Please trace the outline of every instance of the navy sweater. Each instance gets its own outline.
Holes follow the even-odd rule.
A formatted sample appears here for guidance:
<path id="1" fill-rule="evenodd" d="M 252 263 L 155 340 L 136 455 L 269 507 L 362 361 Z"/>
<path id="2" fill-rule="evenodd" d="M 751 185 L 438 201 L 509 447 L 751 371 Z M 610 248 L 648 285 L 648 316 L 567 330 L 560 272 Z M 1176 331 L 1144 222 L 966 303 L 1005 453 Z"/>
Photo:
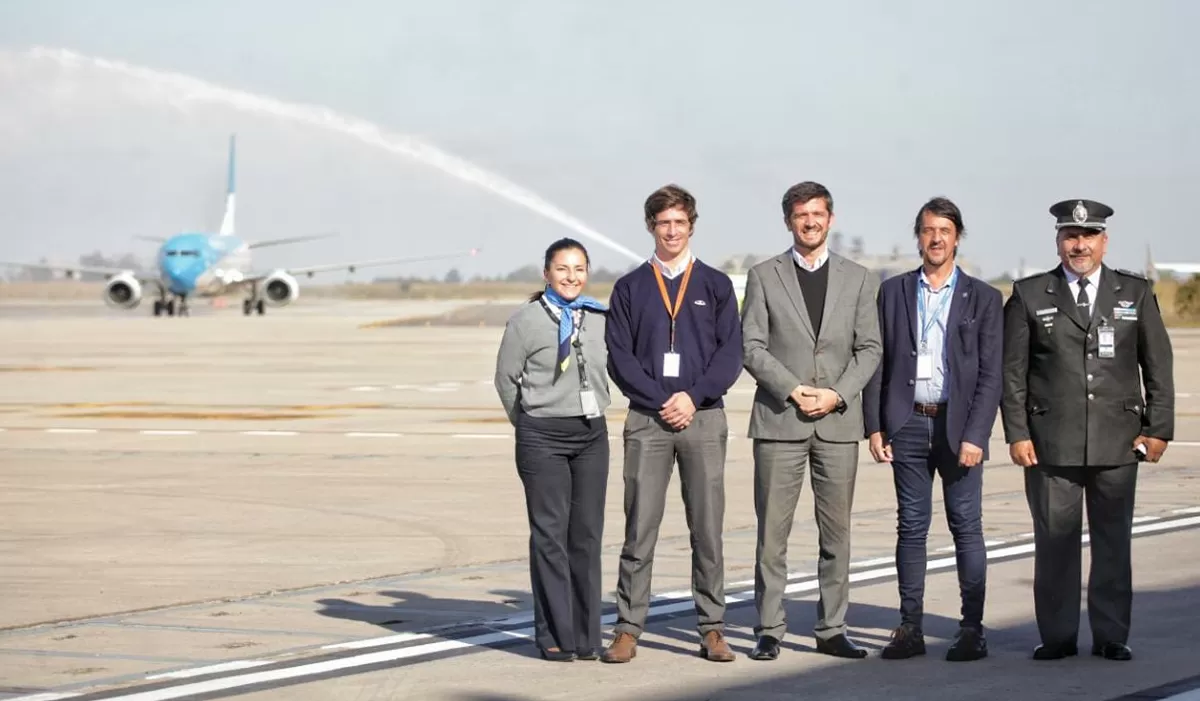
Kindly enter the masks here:
<path id="1" fill-rule="evenodd" d="M 698 409 L 724 407 L 723 397 L 738 378 L 743 368 L 742 339 L 738 305 L 732 283 L 728 276 L 696 259 L 685 296 L 676 320 L 675 352 L 680 355 L 679 377 L 663 377 L 664 356 L 670 346 L 670 319 L 650 263 L 645 263 L 622 277 L 614 284 L 605 332 L 609 375 L 634 408 L 658 412 L 671 395 L 680 391 L 687 392 Z M 683 279 L 682 275 L 665 282 L 673 305 Z"/>

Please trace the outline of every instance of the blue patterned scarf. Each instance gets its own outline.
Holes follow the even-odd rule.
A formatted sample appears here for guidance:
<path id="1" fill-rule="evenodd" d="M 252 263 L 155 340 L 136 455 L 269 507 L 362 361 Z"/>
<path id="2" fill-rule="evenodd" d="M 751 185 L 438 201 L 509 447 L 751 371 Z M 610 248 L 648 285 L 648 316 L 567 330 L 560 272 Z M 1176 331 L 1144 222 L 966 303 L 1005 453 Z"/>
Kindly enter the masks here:
<path id="1" fill-rule="evenodd" d="M 556 293 L 551 287 L 547 286 L 542 297 L 550 305 L 560 310 L 557 358 L 557 364 L 560 373 L 566 370 L 570 363 L 570 351 L 571 339 L 574 333 L 574 310 L 589 309 L 602 312 L 606 310 L 606 306 L 594 298 L 582 295 L 569 302 Z"/>

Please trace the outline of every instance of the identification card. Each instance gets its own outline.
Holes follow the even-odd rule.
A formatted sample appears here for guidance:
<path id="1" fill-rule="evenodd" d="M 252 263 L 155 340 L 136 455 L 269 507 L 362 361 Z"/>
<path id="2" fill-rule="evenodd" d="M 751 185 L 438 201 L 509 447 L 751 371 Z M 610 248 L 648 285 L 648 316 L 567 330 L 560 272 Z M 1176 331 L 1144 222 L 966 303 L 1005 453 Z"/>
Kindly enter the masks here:
<path id="1" fill-rule="evenodd" d="M 678 353 L 670 352 L 664 354 L 663 377 L 678 377 L 680 370 L 680 357 Z"/>
<path id="2" fill-rule="evenodd" d="M 917 364 L 916 379 L 923 380 L 933 378 L 933 359 L 931 354 L 925 352 L 918 355 Z"/>
<path id="3" fill-rule="evenodd" d="M 1098 355 L 1101 358 L 1113 358 L 1115 354 L 1115 335 L 1113 327 L 1103 326 L 1097 329 L 1099 346 Z"/>
<path id="4" fill-rule="evenodd" d="M 582 410 L 585 416 L 589 418 L 593 418 L 597 417 L 601 414 L 594 391 L 589 389 L 580 391 L 580 397 Z"/>

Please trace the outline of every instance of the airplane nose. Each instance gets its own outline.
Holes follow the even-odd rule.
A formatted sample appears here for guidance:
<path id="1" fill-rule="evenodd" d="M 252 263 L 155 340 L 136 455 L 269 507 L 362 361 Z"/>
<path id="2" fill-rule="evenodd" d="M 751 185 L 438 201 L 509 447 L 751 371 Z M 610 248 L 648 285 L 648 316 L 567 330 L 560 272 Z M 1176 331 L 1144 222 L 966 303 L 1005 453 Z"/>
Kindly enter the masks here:
<path id="1" fill-rule="evenodd" d="M 163 260 L 163 272 L 172 291 L 178 294 L 190 293 L 194 288 L 202 266 L 198 260 L 181 257 L 170 257 Z"/>

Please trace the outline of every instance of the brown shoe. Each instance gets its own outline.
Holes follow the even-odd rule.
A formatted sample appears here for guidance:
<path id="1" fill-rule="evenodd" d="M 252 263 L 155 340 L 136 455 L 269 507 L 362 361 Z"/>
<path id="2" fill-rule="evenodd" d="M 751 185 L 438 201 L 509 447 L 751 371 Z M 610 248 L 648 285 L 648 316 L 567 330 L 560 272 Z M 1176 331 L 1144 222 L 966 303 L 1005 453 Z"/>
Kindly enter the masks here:
<path id="1" fill-rule="evenodd" d="M 607 663 L 626 663 L 636 656 L 637 639 L 632 634 L 625 632 L 618 633 L 608 648 L 604 650 L 600 657 L 601 661 Z"/>
<path id="2" fill-rule="evenodd" d="M 726 642 L 721 632 L 714 630 L 705 634 L 702 641 L 700 649 L 700 655 L 709 661 L 722 662 L 731 662 L 735 660 L 735 656 Z"/>

